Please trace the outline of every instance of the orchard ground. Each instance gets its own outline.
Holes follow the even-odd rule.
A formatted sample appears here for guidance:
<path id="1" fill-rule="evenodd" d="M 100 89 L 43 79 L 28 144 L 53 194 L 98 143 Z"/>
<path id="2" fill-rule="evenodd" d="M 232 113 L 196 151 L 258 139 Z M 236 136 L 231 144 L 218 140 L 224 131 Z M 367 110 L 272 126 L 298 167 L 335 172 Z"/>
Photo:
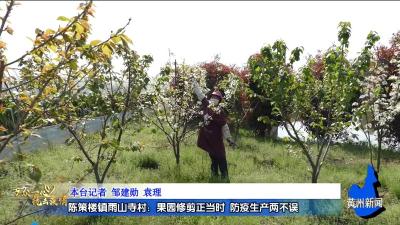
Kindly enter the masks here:
<path id="1" fill-rule="evenodd" d="M 363 184 L 369 159 L 369 153 L 363 145 L 340 144 L 333 146 L 319 177 L 319 183 L 341 183 L 343 204 L 342 214 L 339 218 L 331 217 L 220 217 L 70 217 L 51 216 L 47 217 L 31 215 L 18 220 L 14 224 L 31 224 L 33 220 L 41 224 L 143 224 L 271 224 L 400 224 L 400 153 L 384 151 L 383 156 L 383 163 L 379 178 L 382 185 L 378 190 L 383 199 L 386 210 L 377 217 L 367 220 L 356 217 L 353 211 L 347 208 L 347 191 L 352 183 Z M 210 182 L 210 161 L 208 155 L 196 146 L 196 134 L 189 137 L 182 147 L 181 156 L 181 166 L 177 168 L 172 150 L 161 132 L 151 128 L 147 128 L 138 133 L 129 130 L 123 137 L 123 143 L 138 141 L 145 147 L 140 151 L 129 151 L 119 152 L 116 163 L 112 167 L 105 182 L 132 183 L 150 183 L 155 182 L 176 183 L 205 183 Z M 230 179 L 232 183 L 307 183 L 311 180 L 305 159 L 299 150 L 283 140 L 277 141 L 256 138 L 249 132 L 242 130 L 238 148 L 234 149 L 227 147 L 227 153 Z M 89 165 L 86 161 L 76 161 L 76 155 L 84 159 L 83 155 L 75 145 L 68 146 L 60 145 L 27 155 L 23 163 L 27 162 L 38 166 L 42 172 L 41 182 L 46 183 L 75 181 L 88 182 L 95 182 L 93 174 L 84 175 Z M 25 175 L 20 175 L 18 171 L 18 160 L 4 165 L 0 170 L 8 172 L 0 178 L 0 225 L 15 218 L 19 202 L 11 197 L 13 193 L 12 189 L 32 181 Z"/>

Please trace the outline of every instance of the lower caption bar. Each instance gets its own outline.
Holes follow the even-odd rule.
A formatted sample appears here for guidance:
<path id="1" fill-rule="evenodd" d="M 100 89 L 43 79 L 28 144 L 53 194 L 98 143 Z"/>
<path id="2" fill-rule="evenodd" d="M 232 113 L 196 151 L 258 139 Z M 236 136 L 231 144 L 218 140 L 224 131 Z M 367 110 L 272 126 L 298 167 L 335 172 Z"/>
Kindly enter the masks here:
<path id="1" fill-rule="evenodd" d="M 295 199 L 293 200 L 283 199 L 212 199 L 118 199 L 68 199 L 67 206 L 42 206 L 42 214 L 53 215 L 84 216 L 336 216 L 340 215 L 343 206 L 341 199 Z"/>

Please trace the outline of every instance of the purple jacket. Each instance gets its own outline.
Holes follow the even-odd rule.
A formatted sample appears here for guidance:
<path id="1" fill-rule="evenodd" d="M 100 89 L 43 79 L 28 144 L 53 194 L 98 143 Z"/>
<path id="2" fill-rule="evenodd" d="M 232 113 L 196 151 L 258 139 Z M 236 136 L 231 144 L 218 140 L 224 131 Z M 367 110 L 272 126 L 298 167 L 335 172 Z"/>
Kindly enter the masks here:
<path id="1" fill-rule="evenodd" d="M 206 151 L 215 157 L 220 158 L 225 157 L 225 149 L 223 141 L 223 136 L 222 127 L 226 124 L 227 120 L 226 116 L 221 109 L 221 111 L 219 114 L 215 112 L 208 107 L 209 102 L 206 98 L 202 98 L 202 103 L 203 115 L 207 114 L 212 117 L 209 121 L 209 123 L 201 127 L 199 133 L 197 143 L 198 147 Z"/>

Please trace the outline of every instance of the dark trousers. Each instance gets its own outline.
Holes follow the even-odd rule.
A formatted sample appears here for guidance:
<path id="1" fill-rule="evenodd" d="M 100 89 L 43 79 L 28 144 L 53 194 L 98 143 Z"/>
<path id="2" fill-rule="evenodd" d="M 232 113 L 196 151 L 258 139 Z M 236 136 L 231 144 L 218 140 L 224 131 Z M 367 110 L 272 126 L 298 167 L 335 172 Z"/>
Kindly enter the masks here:
<path id="1" fill-rule="evenodd" d="M 209 155 L 211 159 L 211 170 L 212 176 L 218 177 L 219 176 L 218 169 L 220 170 L 221 174 L 221 178 L 230 180 L 229 179 L 228 173 L 227 162 L 226 157 L 216 157 L 210 154 Z"/>

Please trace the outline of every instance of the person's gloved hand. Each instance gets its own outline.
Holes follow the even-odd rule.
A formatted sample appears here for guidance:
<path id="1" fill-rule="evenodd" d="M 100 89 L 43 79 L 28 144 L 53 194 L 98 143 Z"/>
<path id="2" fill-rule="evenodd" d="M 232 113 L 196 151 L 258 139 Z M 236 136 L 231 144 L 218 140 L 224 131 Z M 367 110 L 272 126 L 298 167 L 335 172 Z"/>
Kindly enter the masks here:
<path id="1" fill-rule="evenodd" d="M 227 141 L 231 147 L 236 148 L 237 146 L 237 144 L 230 138 L 228 138 Z"/>
<path id="2" fill-rule="evenodd" d="M 189 75 L 189 79 L 188 79 L 190 83 L 195 84 L 193 83 L 197 82 L 195 77 L 193 75 Z"/>
<path id="3" fill-rule="evenodd" d="M 188 80 L 192 88 L 196 88 L 198 85 L 197 81 L 193 75 L 190 75 Z"/>

